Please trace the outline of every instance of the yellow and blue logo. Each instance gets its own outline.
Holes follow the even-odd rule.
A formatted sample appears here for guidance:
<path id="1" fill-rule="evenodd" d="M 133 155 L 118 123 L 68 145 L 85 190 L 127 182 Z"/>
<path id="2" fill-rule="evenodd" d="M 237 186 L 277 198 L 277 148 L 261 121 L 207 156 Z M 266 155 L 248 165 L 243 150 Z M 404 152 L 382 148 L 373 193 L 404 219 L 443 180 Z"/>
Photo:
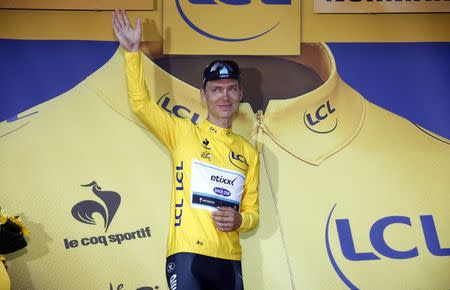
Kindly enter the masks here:
<path id="1" fill-rule="evenodd" d="M 299 54 L 300 30 L 300 9 L 298 0 L 262 0 L 258 1 L 244 0 L 177 0 L 165 2 L 164 13 L 164 53 L 202 54 Z"/>

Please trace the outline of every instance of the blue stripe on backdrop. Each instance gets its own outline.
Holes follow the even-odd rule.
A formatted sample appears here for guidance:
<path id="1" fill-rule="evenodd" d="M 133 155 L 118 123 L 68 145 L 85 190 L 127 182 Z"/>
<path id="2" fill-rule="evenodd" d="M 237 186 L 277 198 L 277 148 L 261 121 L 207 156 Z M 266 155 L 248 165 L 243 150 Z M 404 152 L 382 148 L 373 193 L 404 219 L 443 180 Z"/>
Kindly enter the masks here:
<path id="1" fill-rule="evenodd" d="M 329 43 L 331 49 L 336 59 L 338 70 L 343 79 L 369 100 L 442 136 L 450 139 L 450 60 L 450 43 Z M 117 42 L 87 41 L 40 41 L 0 39 L 0 121 L 7 119 L 27 109 L 57 96 L 69 90 L 105 63 L 112 55 L 117 47 Z"/>
<path id="2" fill-rule="evenodd" d="M 450 140 L 450 43 L 328 43 L 335 57 L 339 73 L 344 80 L 370 101 Z"/>
<path id="3" fill-rule="evenodd" d="M 0 39 L 0 122 L 34 106 L 53 98 L 69 90 L 75 86 L 105 63 L 113 54 L 119 45 L 115 42 L 87 41 L 40 41 Z"/>

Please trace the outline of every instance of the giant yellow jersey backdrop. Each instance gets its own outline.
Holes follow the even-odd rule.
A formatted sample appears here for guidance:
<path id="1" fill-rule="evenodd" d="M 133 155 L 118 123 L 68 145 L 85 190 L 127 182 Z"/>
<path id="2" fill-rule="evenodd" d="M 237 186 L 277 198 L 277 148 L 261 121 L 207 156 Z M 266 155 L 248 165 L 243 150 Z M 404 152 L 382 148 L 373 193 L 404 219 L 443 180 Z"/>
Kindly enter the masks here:
<path id="1" fill-rule="evenodd" d="M 233 130 L 257 145 L 261 160 L 260 193 L 260 224 L 255 231 L 242 236 L 244 281 L 247 289 L 448 289 L 450 261 L 449 194 L 450 147 L 447 140 L 421 129 L 412 123 L 370 103 L 340 78 L 331 52 L 324 43 L 302 44 L 302 57 L 267 57 L 256 61 L 261 67 L 252 66 L 252 59 L 241 59 L 243 71 L 263 71 L 265 63 L 274 68 L 277 62 L 294 66 L 285 73 L 299 83 L 308 78 L 309 89 L 285 98 L 275 96 L 258 103 L 248 95 L 233 123 Z M 70 91 L 24 112 L 15 123 L 2 122 L 0 145 L 2 173 L 2 204 L 17 211 L 29 225 L 33 239 L 23 256 L 12 260 L 10 273 L 12 289 L 137 289 L 167 289 L 164 270 L 171 174 L 170 159 L 164 148 L 135 118 L 127 104 L 123 54 L 119 49 L 104 66 Z M 176 77 L 176 69 L 188 68 L 181 56 L 165 59 L 143 59 L 150 94 L 160 106 L 177 116 L 194 122 L 204 119 L 206 112 L 196 87 Z M 281 90 L 286 79 L 272 79 L 262 83 Z"/>

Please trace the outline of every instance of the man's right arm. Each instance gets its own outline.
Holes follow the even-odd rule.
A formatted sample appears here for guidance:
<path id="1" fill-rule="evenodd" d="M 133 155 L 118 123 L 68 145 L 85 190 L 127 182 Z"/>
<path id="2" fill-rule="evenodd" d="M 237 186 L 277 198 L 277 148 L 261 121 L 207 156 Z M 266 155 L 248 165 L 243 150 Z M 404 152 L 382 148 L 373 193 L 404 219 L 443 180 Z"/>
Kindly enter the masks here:
<path id="1" fill-rule="evenodd" d="M 176 119 L 161 108 L 151 99 L 146 85 L 141 57 L 141 53 L 139 48 L 141 37 L 141 22 L 139 17 L 134 28 L 130 24 L 128 16 L 124 10 L 114 10 L 112 22 L 115 34 L 125 52 L 126 68 L 126 73 L 128 89 L 128 96 L 131 107 L 138 117 L 155 136 L 169 149 L 173 149 L 175 145 L 175 137 L 174 132 L 177 128 L 179 124 Z"/>
<path id="2" fill-rule="evenodd" d="M 162 109 L 151 99 L 145 81 L 144 72 L 141 59 L 141 51 L 136 52 L 125 52 L 126 68 L 126 73 L 128 89 L 128 97 L 131 108 L 137 116 L 152 133 L 156 137 L 169 149 L 174 149 L 175 145 L 175 132 L 178 131 L 178 127 L 181 123 L 175 117 Z"/>

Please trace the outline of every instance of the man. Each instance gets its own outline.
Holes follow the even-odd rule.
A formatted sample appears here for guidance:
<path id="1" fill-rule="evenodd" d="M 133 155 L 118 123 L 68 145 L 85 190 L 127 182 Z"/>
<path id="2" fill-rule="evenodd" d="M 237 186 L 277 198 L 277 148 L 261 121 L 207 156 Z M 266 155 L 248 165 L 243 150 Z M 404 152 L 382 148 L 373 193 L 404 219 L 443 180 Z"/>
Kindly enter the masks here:
<path id="1" fill-rule="evenodd" d="M 197 125 L 186 119 L 177 118 L 160 108 L 150 97 L 145 83 L 139 48 L 141 36 L 141 20 L 137 19 L 135 29 L 131 26 L 126 11 L 116 10 L 113 14 L 113 25 L 115 33 L 125 52 L 129 102 L 134 112 L 153 134 L 167 147 L 171 154 L 174 173 L 173 177 L 171 210 L 166 267 L 166 275 L 169 289 L 243 289 L 241 262 L 241 247 L 239 241 L 239 232 L 249 231 L 255 228 L 259 221 L 258 187 L 259 179 L 259 160 L 257 151 L 242 138 L 231 131 L 232 118 L 244 94 L 239 82 L 240 73 L 238 65 L 231 61 L 214 61 L 205 68 L 203 75 L 203 86 L 201 90 L 201 97 L 208 107 L 207 119 Z"/>

